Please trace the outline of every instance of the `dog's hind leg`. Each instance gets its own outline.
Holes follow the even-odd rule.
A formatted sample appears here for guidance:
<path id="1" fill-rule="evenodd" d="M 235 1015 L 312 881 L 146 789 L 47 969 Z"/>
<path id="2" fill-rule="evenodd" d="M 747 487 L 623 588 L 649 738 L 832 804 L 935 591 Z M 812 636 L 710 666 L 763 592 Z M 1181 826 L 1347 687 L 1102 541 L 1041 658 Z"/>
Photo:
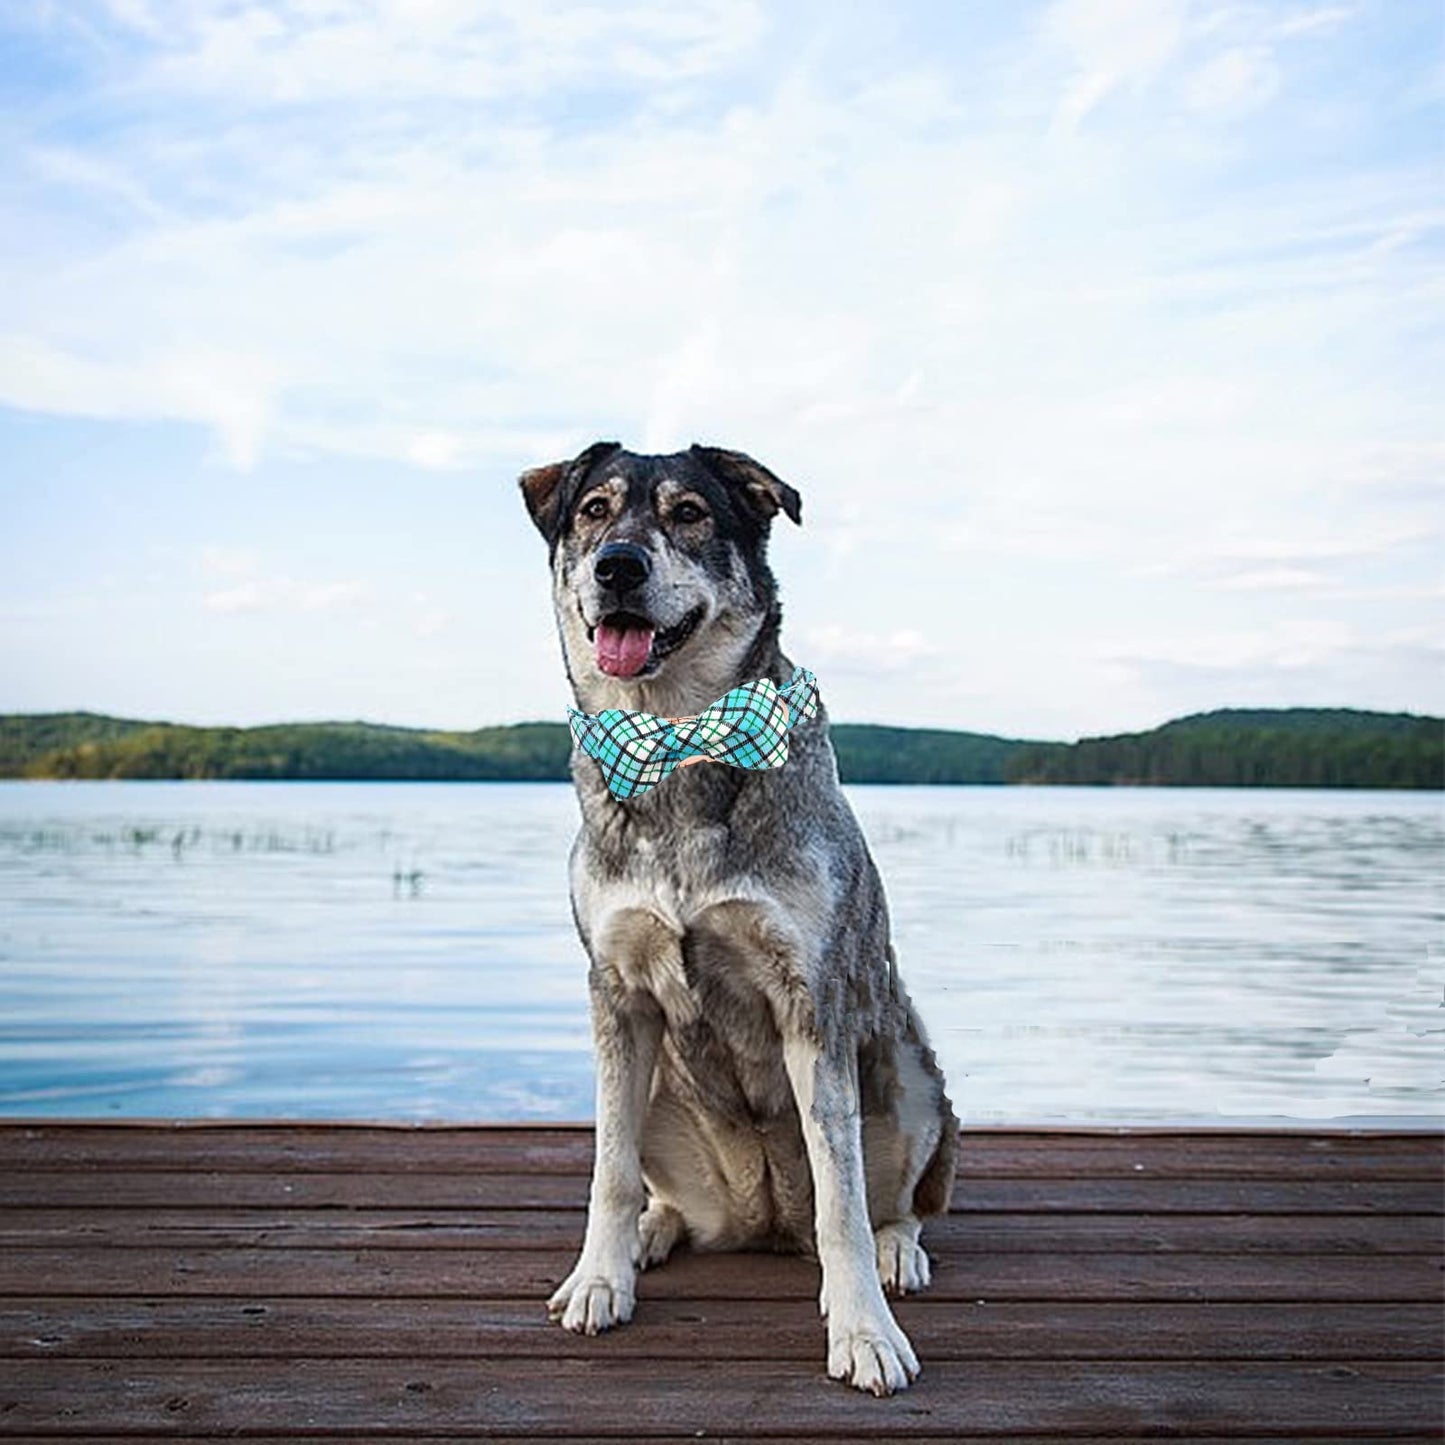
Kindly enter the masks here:
<path id="1" fill-rule="evenodd" d="M 640 1218 L 639 1231 L 641 1246 L 640 1267 L 645 1269 L 662 1264 L 687 1234 L 687 1225 L 682 1213 L 670 1204 L 652 1197 Z"/>
<path id="2" fill-rule="evenodd" d="M 878 1272 L 885 1291 L 902 1294 L 924 1289 L 931 1281 L 930 1261 L 920 1241 L 921 1222 L 916 1211 L 915 1188 L 937 1143 L 938 1129 L 915 1119 L 911 1129 L 903 1106 L 894 1114 L 865 1116 L 863 1128 L 866 1177 Z"/>
<path id="3" fill-rule="evenodd" d="M 878 1227 L 874 1232 L 876 1260 L 881 1283 L 888 1293 L 903 1294 L 917 1291 L 927 1287 L 931 1281 L 930 1261 L 920 1242 L 921 1222 L 915 1217 L 907 1216 Z"/>
<path id="4" fill-rule="evenodd" d="M 942 1076 L 914 1018 L 906 1035 L 894 1044 L 865 1051 L 859 1066 L 865 1071 L 864 1094 L 870 1104 L 863 1123 L 865 1170 L 879 1276 L 886 1291 L 902 1294 L 926 1288 L 931 1280 L 931 1263 L 920 1241 L 922 1217 L 947 1211 L 952 1180 L 957 1124 L 943 1091 Z"/>
<path id="5" fill-rule="evenodd" d="M 549 1316 L 571 1331 L 594 1334 L 631 1319 L 635 1304 L 635 1280 L 642 1247 L 637 1224 L 645 1199 L 640 1160 L 640 1135 L 662 1033 L 663 1019 L 653 1000 L 621 991 L 614 975 L 594 966 L 589 977 L 597 1058 L 596 1149 L 584 1243 L 576 1265 L 547 1303 Z"/>

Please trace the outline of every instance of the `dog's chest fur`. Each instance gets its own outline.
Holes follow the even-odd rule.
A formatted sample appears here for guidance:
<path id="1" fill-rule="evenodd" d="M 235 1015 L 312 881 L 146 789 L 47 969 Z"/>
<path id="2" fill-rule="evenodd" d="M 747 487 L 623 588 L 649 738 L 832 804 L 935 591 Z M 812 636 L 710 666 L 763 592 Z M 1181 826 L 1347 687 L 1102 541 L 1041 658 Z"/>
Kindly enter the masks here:
<path id="1" fill-rule="evenodd" d="M 635 838 L 626 871 L 606 878 L 584 863 L 585 841 L 573 868 L 574 906 L 596 965 L 611 974 L 615 987 L 635 1000 L 654 1000 L 665 1018 L 663 1060 L 668 1086 L 679 1098 L 710 1115 L 740 1125 L 762 1125 L 796 1113 L 782 1059 L 778 1018 L 806 1003 L 806 921 L 827 911 L 819 884 L 788 880 L 785 892 L 753 876 L 726 872 L 718 829 L 699 828 L 680 849 L 667 853 L 646 835 Z"/>

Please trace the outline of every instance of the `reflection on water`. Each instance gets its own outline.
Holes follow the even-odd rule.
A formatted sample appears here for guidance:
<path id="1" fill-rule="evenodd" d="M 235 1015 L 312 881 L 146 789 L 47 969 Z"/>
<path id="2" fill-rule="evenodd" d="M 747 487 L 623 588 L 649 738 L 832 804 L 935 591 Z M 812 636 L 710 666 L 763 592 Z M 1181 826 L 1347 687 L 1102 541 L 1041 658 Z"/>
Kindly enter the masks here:
<path id="1" fill-rule="evenodd" d="M 578 811 L 569 785 L 0 783 L 0 1111 L 12 1115 L 242 1116 L 504 1119 L 587 1118 L 593 1106 L 584 955 L 573 931 L 565 872 Z M 899 958 L 966 1122 L 1384 1116 L 1438 1122 L 1445 1111 L 1445 973 L 1440 878 L 1445 826 L 1438 795 L 1266 790 L 848 787 L 886 885 Z"/>

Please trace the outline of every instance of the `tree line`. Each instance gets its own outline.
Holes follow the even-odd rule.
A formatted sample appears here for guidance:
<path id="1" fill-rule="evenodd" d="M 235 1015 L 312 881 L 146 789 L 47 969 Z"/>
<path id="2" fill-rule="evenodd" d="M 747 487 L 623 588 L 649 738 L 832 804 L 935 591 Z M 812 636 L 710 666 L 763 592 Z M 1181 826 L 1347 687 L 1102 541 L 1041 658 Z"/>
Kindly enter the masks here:
<path id="1" fill-rule="evenodd" d="M 1445 720 L 1402 714 L 1353 713 L 1349 710 L 1293 709 L 1275 713 L 1227 710 L 1174 721 L 1150 732 L 1084 739 L 1074 744 L 1026 744 L 1011 755 L 1007 770 L 1010 781 L 1031 783 L 1195 786 L 1438 789 L 1445 785 Z"/>
<path id="2" fill-rule="evenodd" d="M 1066 743 L 1026 741 L 960 731 L 838 723 L 830 725 L 842 782 L 920 784 L 1053 784 L 1440 789 L 1445 783 L 1445 719 L 1344 709 L 1221 710 L 1179 719 L 1149 731 Z M 533 722 L 462 732 L 403 728 L 357 722 L 286 724 L 256 727 L 201 727 L 115 718 L 91 713 L 0 715 L 0 776 L 59 779 L 131 779 L 557 781 L 569 779 L 574 745 L 565 723 Z"/>

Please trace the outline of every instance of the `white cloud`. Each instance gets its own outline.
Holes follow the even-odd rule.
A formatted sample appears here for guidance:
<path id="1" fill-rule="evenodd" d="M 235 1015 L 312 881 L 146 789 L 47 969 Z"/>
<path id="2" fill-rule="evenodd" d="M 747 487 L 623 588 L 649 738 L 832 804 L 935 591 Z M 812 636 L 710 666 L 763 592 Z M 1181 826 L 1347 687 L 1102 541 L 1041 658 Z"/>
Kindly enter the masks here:
<path id="1" fill-rule="evenodd" d="M 176 419 L 200 423 L 210 428 L 219 452 L 232 467 L 245 471 L 255 463 L 271 416 L 275 372 L 267 361 L 209 345 L 125 351 L 125 340 L 118 335 L 93 336 L 90 356 L 77 355 L 42 337 L 0 337 L 0 398 L 12 406 L 41 412 L 107 418 Z M 95 295 L 91 303 L 104 306 L 103 295 Z"/>
<path id="2" fill-rule="evenodd" d="M 1154 87 L 1176 91 L 1188 112 L 1214 120 L 1234 120 L 1268 104 L 1280 91 L 1287 70 L 1282 48 L 1331 36 L 1360 16 L 1359 6 L 1316 6 L 1284 13 L 1265 5 L 1205 5 L 1199 0 L 1059 0 L 1044 13 L 1039 32 L 1069 60 L 1070 68 L 1053 114 L 1053 134 L 1067 137 L 1078 132 L 1092 113 L 1118 93 L 1134 98 Z"/>
<path id="3" fill-rule="evenodd" d="M 261 569 L 261 558 L 255 549 L 228 547 L 210 544 L 202 548 L 199 560 L 201 567 L 208 573 L 226 576 L 244 576 L 254 574 Z"/>
<path id="4" fill-rule="evenodd" d="M 1442 532 L 1427 521 L 1370 523 L 1350 529 L 1336 524 L 1333 528 L 1314 517 L 1302 517 L 1286 531 L 1265 531 L 1257 527 L 1242 533 L 1236 526 L 1205 523 L 1175 547 L 1169 556 L 1137 564 L 1133 570 L 1137 576 L 1195 576 L 1221 584 L 1243 575 L 1289 574 L 1327 580 L 1344 564 L 1383 560 L 1438 543 Z"/>
<path id="5" fill-rule="evenodd" d="M 1230 48 L 1210 59 L 1190 76 L 1185 87 L 1186 104 L 1195 111 L 1218 116 L 1239 116 L 1266 104 L 1278 92 L 1281 82 L 1281 69 L 1270 49 L 1263 46 Z"/>
<path id="6" fill-rule="evenodd" d="M 1324 573 L 1304 568 L 1275 567 L 1250 569 L 1211 579 L 1208 585 L 1224 590 L 1249 591 L 1278 591 L 1316 588 L 1328 580 Z"/>
<path id="7" fill-rule="evenodd" d="M 765 29 L 761 9 L 749 0 L 704 0 L 682 8 L 638 0 L 604 7 L 581 3 L 530 4 L 522 0 L 433 0 L 429 4 L 412 0 L 340 0 L 324 5 L 292 0 L 238 7 L 171 0 L 161 4 L 107 4 L 112 20 L 157 42 L 135 84 L 265 103 L 309 103 L 346 97 L 377 99 L 405 96 L 483 101 L 601 77 L 679 82 L 713 69 L 757 40 Z"/>
<path id="8" fill-rule="evenodd" d="M 1054 128 L 1064 132 L 1075 130 L 1095 108 L 1120 86 L 1150 79 L 1171 59 L 1183 39 L 1187 0 L 1058 0 L 1044 15 L 1041 26 L 1042 35 L 1062 47 L 1069 55 L 1075 70 L 1055 113 Z"/>
<path id="9" fill-rule="evenodd" d="M 204 594 L 203 603 L 208 610 L 222 612 L 245 612 L 262 610 L 275 604 L 275 594 L 259 583 L 243 583 L 235 587 L 215 590 Z"/>
<path id="10" fill-rule="evenodd" d="M 412 631 L 417 638 L 426 639 L 434 637 L 448 630 L 456 620 L 454 613 L 445 606 L 438 605 L 428 593 L 418 590 L 411 597 Z"/>
<path id="11" fill-rule="evenodd" d="M 1256 373 L 1234 367 L 1236 344 L 1259 337 L 1259 355 L 1315 346 L 1330 307 L 1414 308 L 1388 275 L 1320 270 L 1301 326 L 1275 260 L 1284 245 L 1337 255 L 1324 239 L 1352 204 L 1333 184 L 1293 195 L 1275 211 L 1216 209 L 1175 223 L 1143 203 L 1120 233 L 1089 196 L 1091 182 L 1120 183 L 1117 162 L 1010 131 L 979 131 L 935 69 L 902 70 L 851 89 L 799 60 L 765 93 L 714 111 L 704 100 L 757 40 L 754 8 L 722 3 L 675 22 L 644 5 L 609 12 L 508 6 L 365 7 L 350 4 L 246 11 L 153 7 L 132 24 L 164 18 L 167 43 L 143 53 L 123 92 L 155 97 L 176 54 L 192 58 L 233 114 L 193 143 L 143 125 L 77 162 L 67 183 L 140 197 L 128 227 L 78 260 L 20 261 L 0 317 L 15 340 L 0 355 L 0 396 L 19 406 L 78 414 L 177 418 L 209 425 L 232 464 L 251 466 L 267 449 L 380 456 L 445 470 L 623 431 L 645 447 L 756 437 L 802 457 L 851 458 L 844 481 L 885 466 L 924 486 L 958 442 L 1001 474 L 1024 448 L 1035 476 L 1059 475 L 1064 458 L 1107 443 L 1113 452 L 1165 427 L 1234 425 L 1263 404 Z M 270 108 L 247 68 L 318 46 L 391 54 L 405 30 L 407 45 L 442 67 L 519 48 L 566 92 L 577 66 L 637 43 L 695 83 L 682 113 L 654 114 L 650 85 L 635 86 L 618 114 L 567 128 L 544 109 L 432 113 L 433 79 L 407 80 L 406 66 L 363 107 L 336 96 L 315 120 Z M 1047 11 L 1040 31 L 1075 67 L 1142 82 L 1189 47 L 1188 8 L 1074 0 Z M 1378 235 L 1398 230 L 1420 193 L 1407 176 L 1370 204 Z M 1161 328 L 1162 311 L 1212 304 L 1231 330 Z M 1409 250 L 1373 263 L 1410 275 Z M 1298 258 L 1288 276 L 1296 292 L 1313 259 Z M 1146 148 L 1136 163 L 1144 187 L 1154 160 Z M 51 176 L 67 152 L 45 144 Z"/>
<path id="12" fill-rule="evenodd" d="M 932 535 L 934 543 L 941 551 L 981 557 L 1006 557 L 1047 561 L 1126 552 L 1131 544 L 1128 536 L 1106 523 L 1053 507 L 1030 507 L 1026 498 L 1021 498 L 1019 507 L 997 506 L 978 509 L 978 517 L 969 523 L 945 526 Z"/>
<path id="13" fill-rule="evenodd" d="M 465 444 L 462 438 L 452 433 L 431 431 L 417 434 L 406 448 L 406 455 L 409 460 L 424 468 L 442 470 L 455 467 Z"/>
<path id="14" fill-rule="evenodd" d="M 1204 588 L 1223 593 L 1310 593 L 1316 605 L 1332 598 L 1335 602 L 1416 598 L 1423 601 L 1433 594 L 1430 586 L 1417 583 L 1404 587 L 1359 580 L 1385 575 L 1408 575 L 1428 566 L 1438 557 L 1442 531 L 1428 519 L 1399 523 L 1362 523 L 1354 529 L 1313 518 L 1298 521 L 1289 532 L 1260 530 L 1245 534 L 1206 525 L 1194 537 L 1183 536 L 1148 560 L 1132 563 L 1127 574 L 1139 578 L 1194 579 Z"/>
<path id="15" fill-rule="evenodd" d="M 204 591 L 201 603 L 207 611 L 226 613 L 283 612 L 305 613 L 329 611 L 352 606 L 367 595 L 368 589 L 363 583 L 353 580 L 314 581 L 267 571 L 255 551 L 210 545 L 202 549 L 199 560 L 202 571 L 227 578 L 229 585 Z"/>
<path id="16" fill-rule="evenodd" d="M 223 612 L 288 611 L 308 612 L 325 611 L 350 605 L 365 595 L 366 588 L 360 582 L 339 582 L 308 584 L 284 577 L 272 577 L 245 582 L 234 587 L 215 590 L 205 594 L 203 601 L 207 610 Z"/>
<path id="17" fill-rule="evenodd" d="M 1282 39 L 1305 35 L 1327 35 L 1359 16 L 1361 6 L 1357 4 L 1347 5 L 1325 5 L 1301 8 L 1283 16 L 1269 25 L 1268 30 L 1272 36 Z"/>
<path id="18" fill-rule="evenodd" d="M 1222 705 L 1363 707 L 1391 711 L 1428 711 L 1439 707 L 1435 694 L 1402 694 L 1398 681 L 1403 675 L 1436 680 L 1445 674 L 1445 648 L 1439 629 L 1412 625 L 1372 632 L 1353 624 L 1318 615 L 1284 618 L 1261 627 L 1209 631 L 1191 630 L 1118 639 L 1095 648 L 1092 654 L 1121 690 L 1161 700 L 1156 720 Z"/>
<path id="19" fill-rule="evenodd" d="M 1110 661 L 1133 663 L 1163 663 L 1194 668 L 1227 670 L 1245 667 L 1290 668 L 1310 667 L 1361 645 L 1361 639 L 1350 625 L 1319 618 L 1296 618 L 1279 620 L 1262 629 L 1206 633 L 1156 639 L 1136 638 L 1112 646 L 1102 645 L 1097 649 L 1098 655 Z"/>
<path id="20" fill-rule="evenodd" d="M 1385 556 L 1404 546 L 1433 540 L 1436 534 L 1432 529 L 1409 526 L 1378 527 L 1348 532 L 1323 532 L 1315 521 L 1302 522 L 1288 534 L 1271 536 L 1249 535 L 1237 536 L 1212 546 L 1208 555 L 1223 561 L 1328 561 Z"/>
<path id="21" fill-rule="evenodd" d="M 866 673 L 886 673 L 908 668 L 920 660 L 940 656 L 942 649 L 916 629 L 907 627 L 888 630 L 860 630 L 841 624 L 803 626 L 799 631 L 800 653 L 817 659 L 831 670 L 840 672 L 854 670 Z"/>

